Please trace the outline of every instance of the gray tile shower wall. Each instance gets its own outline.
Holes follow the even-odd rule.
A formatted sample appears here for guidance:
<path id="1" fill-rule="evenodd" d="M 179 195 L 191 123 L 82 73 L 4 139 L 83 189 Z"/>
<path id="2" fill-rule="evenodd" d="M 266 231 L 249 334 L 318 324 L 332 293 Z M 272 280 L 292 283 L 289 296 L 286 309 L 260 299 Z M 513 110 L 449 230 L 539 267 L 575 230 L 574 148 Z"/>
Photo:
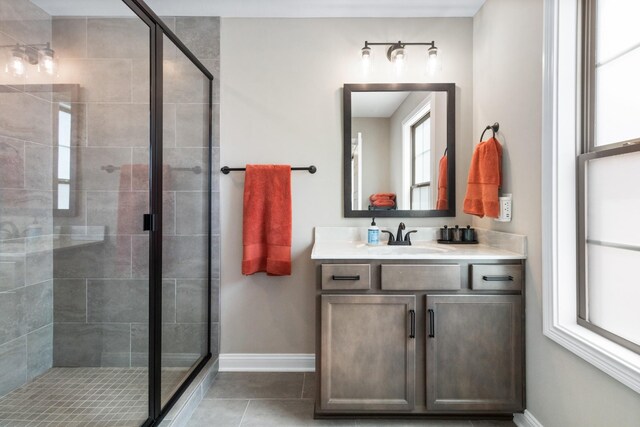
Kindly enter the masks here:
<path id="1" fill-rule="evenodd" d="M 55 252 L 53 262 L 53 366 L 146 366 L 148 355 L 148 236 L 139 230 L 139 220 L 148 197 L 148 173 L 141 165 L 148 163 L 149 66 L 147 38 L 138 20 L 122 18 L 63 18 L 53 17 L 53 46 L 60 61 L 58 83 L 76 83 L 80 85 L 78 105 L 80 127 L 75 141 L 77 153 L 76 214 L 72 217 L 54 217 L 52 226 L 72 236 L 90 226 L 104 226 L 104 241 L 95 245 Z M 163 219 L 164 238 L 163 295 L 163 366 L 189 366 L 206 347 L 206 279 L 206 217 L 202 214 L 206 205 L 207 175 L 165 169 Z M 174 168 L 199 166 L 206 171 L 206 134 L 203 120 L 208 112 L 199 73 L 165 37 L 165 83 L 163 129 L 164 163 Z M 212 348 L 214 360 L 218 357 L 219 327 L 219 279 L 220 265 L 219 242 L 219 189 L 217 176 L 219 169 L 219 18 L 165 17 L 165 21 L 214 75 L 213 141 L 212 248 Z M 111 174 L 101 170 L 106 164 L 121 168 Z"/>
<path id="2" fill-rule="evenodd" d="M 3 71 L 0 77 L 0 195 L 0 397 L 50 368 L 52 364 L 53 308 L 52 259 L 51 241 L 53 232 L 51 179 L 52 163 L 52 106 L 50 92 L 33 91 L 34 85 L 50 85 L 50 79 L 41 74 L 17 77 Z M 0 10 L 0 45 L 10 45 L 18 43 L 45 43 L 51 41 L 51 17 L 39 8 L 24 0 L 3 0 Z M 38 235 L 26 236 L 27 227 L 40 229 Z"/>

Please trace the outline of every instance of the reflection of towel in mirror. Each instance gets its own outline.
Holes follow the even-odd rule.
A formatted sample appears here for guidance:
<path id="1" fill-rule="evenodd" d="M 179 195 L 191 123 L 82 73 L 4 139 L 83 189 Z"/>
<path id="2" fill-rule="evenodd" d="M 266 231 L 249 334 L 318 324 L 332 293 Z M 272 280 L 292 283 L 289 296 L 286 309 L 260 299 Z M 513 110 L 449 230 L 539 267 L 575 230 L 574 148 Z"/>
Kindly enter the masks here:
<path id="1" fill-rule="evenodd" d="M 148 189 L 149 189 L 149 164 L 124 164 L 119 166 L 120 175 L 116 219 L 116 229 L 108 232 L 117 234 L 116 242 L 117 248 L 118 264 L 124 268 L 130 263 L 132 245 L 131 240 L 133 235 L 143 233 L 143 223 L 142 218 L 143 214 L 150 212 Z M 169 184 L 171 177 L 171 169 L 169 165 L 165 164 L 162 169 L 164 191 L 171 190 Z"/>
<path id="2" fill-rule="evenodd" d="M 395 193 L 375 193 L 370 196 L 370 200 L 373 201 L 379 199 L 390 199 L 395 200 L 396 196 Z"/>
<path id="3" fill-rule="evenodd" d="M 369 199 L 372 206 L 377 207 L 391 207 L 395 206 L 395 200 L 396 196 L 395 193 L 376 193 L 371 195 Z"/>
<path id="4" fill-rule="evenodd" d="M 19 142 L 12 143 L 8 142 L 0 142 L 0 163 L 2 166 L 0 169 L 0 187 L 7 188 L 22 188 L 24 184 L 24 174 L 23 143 Z"/>
<path id="5" fill-rule="evenodd" d="M 447 190 L 448 186 L 447 184 L 448 162 L 446 153 L 439 161 L 438 186 L 438 190 L 436 206 L 436 210 L 448 210 L 448 198 Z"/>
<path id="6" fill-rule="evenodd" d="M 502 148 L 496 138 L 493 137 L 488 140 L 480 143 L 476 146 L 472 158 L 468 178 L 467 192 L 464 201 L 463 211 L 469 214 L 476 215 L 480 217 L 486 216 L 496 218 L 499 216 L 499 209 L 498 190 L 501 184 L 502 178 L 501 172 Z"/>
<path id="7" fill-rule="evenodd" d="M 371 202 L 372 205 L 378 207 L 391 207 L 395 206 L 395 201 L 394 201 L 390 199 L 379 199 Z"/>

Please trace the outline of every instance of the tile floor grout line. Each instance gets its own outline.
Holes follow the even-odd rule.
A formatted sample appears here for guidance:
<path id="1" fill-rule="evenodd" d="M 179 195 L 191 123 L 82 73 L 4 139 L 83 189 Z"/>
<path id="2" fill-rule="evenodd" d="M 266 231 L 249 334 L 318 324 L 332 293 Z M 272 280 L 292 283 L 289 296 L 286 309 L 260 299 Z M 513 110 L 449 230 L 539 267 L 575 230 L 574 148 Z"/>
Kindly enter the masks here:
<path id="1" fill-rule="evenodd" d="M 242 424 L 244 420 L 246 414 L 248 410 L 248 408 L 250 404 L 251 400 L 248 400 L 244 411 L 239 424 L 238 427 L 240 427 Z"/>

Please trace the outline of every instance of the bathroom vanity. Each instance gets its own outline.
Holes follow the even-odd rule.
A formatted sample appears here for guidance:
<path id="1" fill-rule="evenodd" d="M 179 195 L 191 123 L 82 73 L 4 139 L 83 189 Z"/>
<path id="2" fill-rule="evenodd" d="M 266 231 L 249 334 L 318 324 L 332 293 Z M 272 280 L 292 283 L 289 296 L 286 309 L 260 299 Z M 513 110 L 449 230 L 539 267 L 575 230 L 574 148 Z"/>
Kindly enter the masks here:
<path id="1" fill-rule="evenodd" d="M 479 240 L 492 245 L 439 245 L 434 241 L 435 229 L 418 229 L 412 246 L 367 246 L 363 241 L 365 229 L 342 227 L 318 227 L 312 257 L 316 262 L 317 292 L 317 315 L 316 372 L 318 377 L 315 410 L 316 417 L 359 416 L 509 417 L 525 408 L 524 383 L 524 318 L 526 237 L 479 230 Z"/>

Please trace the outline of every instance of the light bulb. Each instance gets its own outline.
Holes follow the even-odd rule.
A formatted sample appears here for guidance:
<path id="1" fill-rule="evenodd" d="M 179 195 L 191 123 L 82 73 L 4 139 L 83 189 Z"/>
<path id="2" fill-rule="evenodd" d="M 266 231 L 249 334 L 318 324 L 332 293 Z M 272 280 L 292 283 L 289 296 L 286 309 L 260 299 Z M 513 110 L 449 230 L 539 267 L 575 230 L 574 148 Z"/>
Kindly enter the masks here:
<path id="1" fill-rule="evenodd" d="M 395 66 L 396 72 L 400 73 L 402 71 L 404 64 L 406 60 L 406 52 L 403 46 L 397 45 L 391 48 L 388 54 L 389 59 Z"/>
<path id="2" fill-rule="evenodd" d="M 393 60 L 397 73 L 401 72 L 404 66 L 405 60 L 405 55 L 403 50 L 402 52 L 398 52 L 395 56 Z"/>
<path id="3" fill-rule="evenodd" d="M 368 71 L 370 67 L 371 57 L 371 48 L 367 46 L 366 46 L 361 50 L 361 54 L 363 70 L 366 72 Z"/>
<path id="4" fill-rule="evenodd" d="M 12 72 L 12 75 L 16 77 L 20 77 L 24 75 L 26 71 L 26 66 L 24 60 L 22 51 L 18 49 L 14 49 L 13 53 L 8 66 L 8 71 Z"/>
<path id="5" fill-rule="evenodd" d="M 428 49 L 427 66 L 427 71 L 429 74 L 433 74 L 436 72 L 438 65 L 438 49 L 434 46 L 432 46 L 432 47 Z"/>
<path id="6" fill-rule="evenodd" d="M 39 70 L 44 69 L 45 72 L 50 75 L 54 75 L 57 67 L 56 59 L 55 61 L 54 56 L 54 51 L 47 47 L 40 52 L 39 65 Z"/>

